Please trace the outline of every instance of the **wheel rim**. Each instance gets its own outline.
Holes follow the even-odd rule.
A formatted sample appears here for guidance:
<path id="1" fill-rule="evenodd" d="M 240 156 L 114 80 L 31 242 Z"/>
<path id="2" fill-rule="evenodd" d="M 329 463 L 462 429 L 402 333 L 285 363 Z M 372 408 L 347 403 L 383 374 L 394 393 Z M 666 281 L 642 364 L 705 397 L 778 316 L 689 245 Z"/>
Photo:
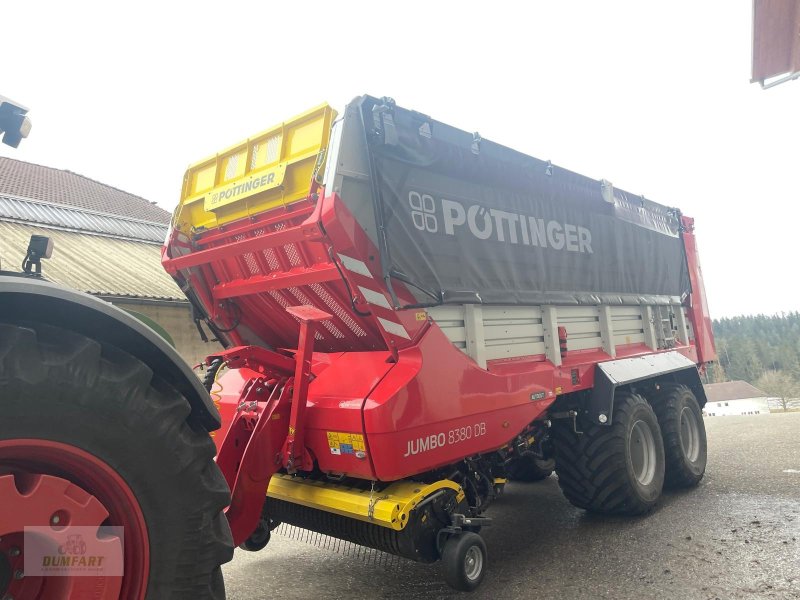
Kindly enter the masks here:
<path id="1" fill-rule="evenodd" d="M 95 599 L 119 598 L 144 599 L 149 573 L 149 543 L 145 521 L 139 504 L 125 481 L 104 461 L 72 445 L 41 439 L 0 440 L 0 496 L 4 509 L 0 514 L 0 566 L 4 572 L 12 574 L 9 582 L 0 572 L 0 598 L 11 597 L 17 600 L 34 600 L 57 597 L 64 598 L 83 597 L 90 589 Z M 25 543 L 24 530 L 26 526 L 45 526 L 66 536 L 72 526 L 92 528 L 96 532 L 100 525 L 122 527 L 124 535 L 122 577 L 97 575 L 38 576 L 24 573 Z M 96 533 L 92 542 L 119 549 L 119 538 Z M 86 548 L 78 541 L 77 550 Z"/>
<path id="2" fill-rule="evenodd" d="M 656 446 L 654 436 L 649 426 L 643 420 L 637 420 L 631 429 L 629 440 L 629 450 L 634 476 L 641 485 L 647 485 L 651 483 L 655 477 L 656 467 Z"/>
<path id="3" fill-rule="evenodd" d="M 466 578 L 472 581 L 478 579 L 481 573 L 483 565 L 483 555 L 480 549 L 476 546 L 472 546 L 465 552 L 464 566 Z"/>
<path id="4" fill-rule="evenodd" d="M 696 462 L 699 456 L 700 450 L 700 436 L 699 425 L 695 413 L 688 407 L 684 407 L 681 412 L 680 417 L 680 439 L 683 452 L 685 457 L 691 462 Z"/>

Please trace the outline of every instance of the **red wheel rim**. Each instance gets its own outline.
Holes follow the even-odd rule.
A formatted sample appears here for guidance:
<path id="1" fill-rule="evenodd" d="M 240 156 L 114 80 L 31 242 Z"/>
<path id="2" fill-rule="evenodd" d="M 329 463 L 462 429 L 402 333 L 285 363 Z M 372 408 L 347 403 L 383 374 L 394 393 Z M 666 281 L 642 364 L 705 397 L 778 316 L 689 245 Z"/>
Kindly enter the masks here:
<path id="1" fill-rule="evenodd" d="M 116 597 L 134 600 L 144 599 L 149 571 L 149 542 L 145 520 L 137 499 L 121 476 L 104 461 L 85 451 L 69 444 L 39 439 L 0 440 L 0 504 L 4 509 L 0 514 L 0 599 L 6 594 L 17 600 L 41 599 L 57 597 L 76 598 L 85 594 L 88 586 L 94 586 L 93 591 L 105 589 L 105 594 L 90 596 L 98 598 Z M 68 514 L 71 524 L 92 527 L 106 525 L 122 527 L 124 532 L 123 577 L 45 577 L 25 576 L 21 568 L 24 558 L 24 526 L 47 526 L 59 521 L 60 514 Z"/>

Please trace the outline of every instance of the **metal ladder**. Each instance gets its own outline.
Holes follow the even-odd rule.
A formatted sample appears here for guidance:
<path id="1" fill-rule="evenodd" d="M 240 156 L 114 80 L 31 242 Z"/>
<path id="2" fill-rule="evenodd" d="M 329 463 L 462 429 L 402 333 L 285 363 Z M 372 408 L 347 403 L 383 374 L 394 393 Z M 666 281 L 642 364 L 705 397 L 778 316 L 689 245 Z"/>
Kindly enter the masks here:
<path id="1" fill-rule="evenodd" d="M 653 317 L 655 327 L 657 344 L 659 349 L 669 349 L 675 347 L 676 343 L 676 339 L 675 335 L 677 328 L 675 321 L 675 315 L 671 306 L 654 306 Z"/>

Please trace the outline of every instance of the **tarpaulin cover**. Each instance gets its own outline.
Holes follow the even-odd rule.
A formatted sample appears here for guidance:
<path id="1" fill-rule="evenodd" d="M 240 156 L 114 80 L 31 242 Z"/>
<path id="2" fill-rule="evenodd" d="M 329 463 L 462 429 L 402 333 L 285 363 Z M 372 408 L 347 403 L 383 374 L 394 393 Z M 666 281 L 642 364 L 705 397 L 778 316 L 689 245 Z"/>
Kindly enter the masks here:
<path id="1" fill-rule="evenodd" d="M 424 301 L 515 304 L 546 303 L 654 302 L 665 297 L 678 297 L 689 291 L 689 278 L 677 211 L 529 156 L 397 106 L 393 102 L 365 96 L 356 100 L 360 105 L 370 158 L 376 217 L 386 235 L 381 256 L 385 270 L 427 292 Z"/>

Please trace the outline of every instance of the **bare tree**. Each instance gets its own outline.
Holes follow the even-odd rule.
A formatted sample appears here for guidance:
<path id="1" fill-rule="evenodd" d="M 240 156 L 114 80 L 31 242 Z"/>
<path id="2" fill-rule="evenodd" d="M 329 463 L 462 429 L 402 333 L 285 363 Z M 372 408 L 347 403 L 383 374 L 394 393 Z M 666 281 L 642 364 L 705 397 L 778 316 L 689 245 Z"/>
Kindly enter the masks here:
<path id="1" fill-rule="evenodd" d="M 760 376 L 756 382 L 756 387 L 766 392 L 771 396 L 778 398 L 784 411 L 788 411 L 788 404 L 790 399 L 800 396 L 800 383 L 789 372 L 778 370 L 767 370 Z"/>
<path id="2" fill-rule="evenodd" d="M 723 366 L 720 361 L 714 361 L 710 366 L 707 371 L 707 377 L 710 383 L 720 383 L 728 381 L 727 374 Z"/>

